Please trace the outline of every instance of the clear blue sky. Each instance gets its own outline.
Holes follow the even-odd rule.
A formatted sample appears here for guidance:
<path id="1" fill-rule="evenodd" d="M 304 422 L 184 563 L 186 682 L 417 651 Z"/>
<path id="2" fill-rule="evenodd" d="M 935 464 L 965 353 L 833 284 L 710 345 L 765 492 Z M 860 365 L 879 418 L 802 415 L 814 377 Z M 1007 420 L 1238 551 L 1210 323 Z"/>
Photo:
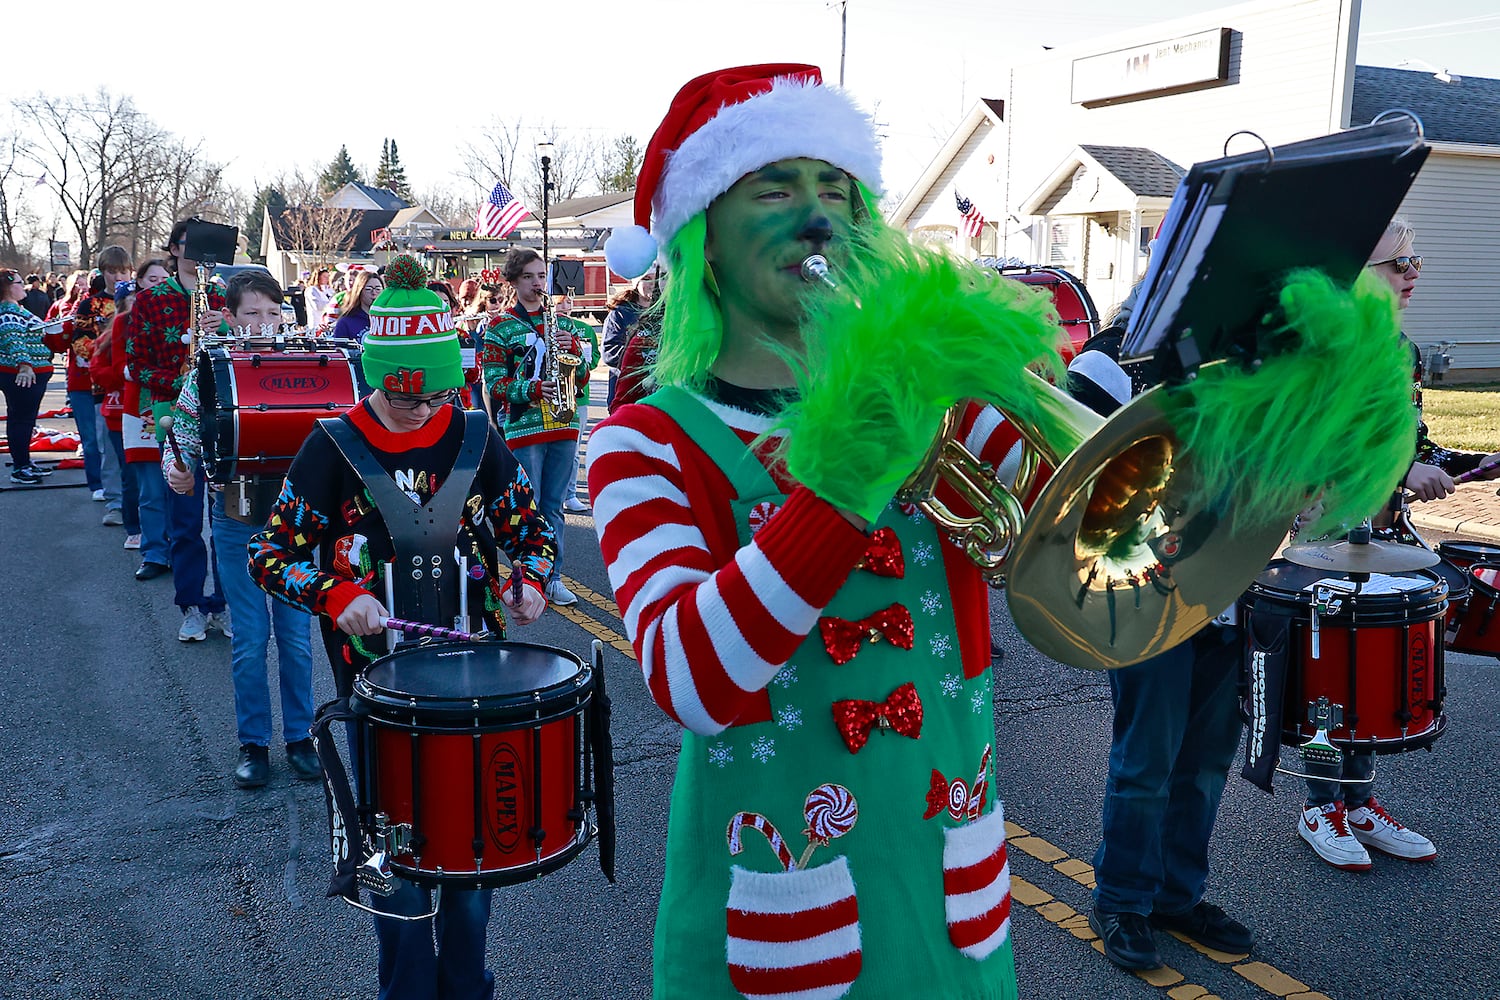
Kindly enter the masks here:
<path id="1" fill-rule="evenodd" d="M 88 0 L 69 9 L 109 30 L 70 31 L 65 46 L 19 42 L 7 48 L 7 94 L 82 92 L 102 85 L 133 96 L 141 109 L 180 135 L 201 137 L 209 157 L 228 162 L 231 181 L 247 186 L 289 164 L 322 166 L 344 142 L 358 163 L 374 167 L 383 137 L 394 137 L 418 191 L 436 182 L 453 186 L 454 149 L 495 116 L 557 123 L 585 136 L 632 132 L 644 142 L 678 86 L 697 73 L 739 63 L 780 60 L 816 62 L 836 81 L 839 57 L 839 14 L 827 0 L 584 0 L 525 6 L 525 19 L 504 16 L 509 5 L 459 0 L 423 8 L 381 0 L 339 8 L 338 16 L 307 16 L 326 5 L 266 0 L 237 20 L 230 5 L 186 6 L 159 17 L 139 17 L 116 5 Z M 1068 45 L 1112 32 L 1232 5 L 1210 0 L 1065 0 L 1001 4 L 988 0 L 848 0 L 848 85 L 878 113 L 886 138 L 887 186 L 898 191 L 910 184 L 975 98 L 1001 95 L 1008 65 L 1035 58 L 1043 45 Z M 1364 0 L 1359 62 L 1386 66 L 1411 57 L 1466 75 L 1500 77 L 1500 12 L 1494 0 L 1444 0 L 1440 3 Z M 205 46 L 204 28 L 216 29 L 217 41 Z"/>

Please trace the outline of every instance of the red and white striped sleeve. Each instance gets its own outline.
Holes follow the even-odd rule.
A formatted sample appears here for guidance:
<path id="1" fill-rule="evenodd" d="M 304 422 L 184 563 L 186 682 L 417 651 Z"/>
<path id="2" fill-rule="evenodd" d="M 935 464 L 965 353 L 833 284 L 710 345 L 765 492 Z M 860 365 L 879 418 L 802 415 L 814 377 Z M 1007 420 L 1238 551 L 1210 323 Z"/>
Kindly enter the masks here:
<path id="1" fill-rule="evenodd" d="M 870 540 L 827 503 L 802 487 L 795 487 L 782 507 L 745 546 L 739 546 L 727 513 L 731 497 L 727 482 L 670 417 L 655 408 L 636 405 L 620 409 L 589 436 L 589 486 L 604 559 L 628 635 L 634 647 L 652 697 L 662 709 L 688 729 L 707 736 L 719 732 L 741 716 L 801 644 L 867 548 Z"/>

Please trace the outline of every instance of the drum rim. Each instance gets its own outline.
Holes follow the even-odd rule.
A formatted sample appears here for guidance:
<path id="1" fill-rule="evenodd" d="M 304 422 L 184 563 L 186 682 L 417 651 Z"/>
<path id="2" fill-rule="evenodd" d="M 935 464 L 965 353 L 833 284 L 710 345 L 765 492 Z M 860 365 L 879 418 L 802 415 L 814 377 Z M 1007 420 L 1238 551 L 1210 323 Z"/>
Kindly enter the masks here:
<path id="1" fill-rule="evenodd" d="M 1430 568 L 1381 575 L 1391 576 L 1424 576 L 1429 586 L 1394 593 L 1372 594 L 1341 592 L 1342 596 L 1355 599 L 1350 602 L 1350 610 L 1335 614 L 1319 615 L 1320 619 L 1333 623 L 1340 623 L 1359 615 L 1363 623 L 1373 627 L 1380 624 L 1380 616 L 1395 610 L 1410 610 L 1423 615 L 1429 608 L 1440 609 L 1449 598 L 1449 589 L 1446 579 Z M 1245 600 L 1252 602 L 1265 598 L 1274 604 L 1305 610 L 1313 603 L 1313 593 L 1305 589 L 1291 591 L 1266 585 L 1258 575 L 1246 588 Z M 1291 566 L 1317 573 L 1322 571 L 1279 558 L 1272 561 L 1261 575 L 1276 567 Z M 1434 615 L 1414 618 L 1406 617 L 1394 624 L 1428 620 L 1441 614 L 1441 609 Z"/>
<path id="2" fill-rule="evenodd" d="M 403 878 L 424 887 L 471 888 L 496 888 L 525 883 L 560 870 L 572 862 L 597 835 L 597 828 L 591 817 L 592 809 L 586 811 L 573 838 L 557 853 L 543 856 L 540 861 L 533 859 L 519 865 L 475 871 L 449 872 L 438 869 L 419 868 L 398 858 L 416 858 L 411 853 L 390 857 L 391 868 Z"/>
<path id="3" fill-rule="evenodd" d="M 422 641 L 399 649 L 373 660 L 355 678 L 349 704 L 356 713 L 384 724 L 421 731 L 432 726 L 435 731 L 447 731 L 444 720 L 467 722 L 478 719 L 497 720 L 530 726 L 582 713 L 594 690 L 593 668 L 575 653 L 565 649 L 537 643 L 492 639 L 473 641 Z M 533 649 L 550 653 L 579 667 L 567 679 L 541 689 L 498 696 L 433 697 L 384 687 L 371 680 L 368 673 L 378 666 L 405 657 L 478 646 Z"/>

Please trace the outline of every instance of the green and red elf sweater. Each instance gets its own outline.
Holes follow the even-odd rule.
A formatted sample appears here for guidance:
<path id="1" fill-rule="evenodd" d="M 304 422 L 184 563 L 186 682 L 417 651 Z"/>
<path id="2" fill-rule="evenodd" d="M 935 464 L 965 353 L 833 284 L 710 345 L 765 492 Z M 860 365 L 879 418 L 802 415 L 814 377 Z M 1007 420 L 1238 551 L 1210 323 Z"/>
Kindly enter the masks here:
<path id="1" fill-rule="evenodd" d="M 853 528 L 832 506 L 767 462 L 764 446 L 744 460 L 755 439 L 772 428 L 775 404 L 747 405 L 748 395 L 713 387 L 711 396 L 672 389 L 617 411 L 591 434 L 589 482 L 604 560 L 652 699 L 684 729 L 667 838 L 667 868 L 656 928 L 654 997 L 936 997 L 972 999 L 1016 997 L 1009 933 L 1010 893 L 1003 816 L 994 787 L 994 730 L 987 589 L 976 567 L 914 508 L 891 504 L 868 535 Z M 974 406 L 965 417 L 964 441 L 1005 480 L 1014 477 L 1020 436 L 995 410 Z"/>
<path id="2" fill-rule="evenodd" d="M 505 415 L 504 436 L 510 448 L 578 438 L 581 416 L 587 412 L 589 375 L 600 354 L 597 333 L 589 324 L 564 316 L 556 317 L 560 341 L 583 359 L 577 374 L 577 411 L 569 423 L 558 423 L 539 399 L 538 382 L 545 377 L 546 351 L 541 314 L 531 315 L 519 303 L 484 333 L 479 360 L 484 385 L 495 404 L 493 412 Z"/>
<path id="3" fill-rule="evenodd" d="M 191 296 L 174 277 L 138 294 L 131 312 L 132 318 L 125 346 L 128 361 L 134 380 L 141 388 L 141 412 L 150 405 L 174 402 L 181 387 L 182 371 L 189 349 L 182 337 L 190 331 Z M 221 289 L 210 283 L 207 293 L 209 308 L 223 310 L 225 301 Z"/>
<path id="4" fill-rule="evenodd" d="M 319 616 L 340 695 L 347 694 L 356 674 L 385 651 L 382 639 L 346 635 L 333 623 L 356 597 L 369 593 L 385 604 L 382 570 L 393 554 L 389 532 L 367 489 L 327 434 L 315 429 L 295 458 L 263 531 L 250 540 L 250 573 L 259 587 L 277 599 Z M 551 569 L 555 548 L 553 529 L 541 514 L 523 469 L 492 430 L 474 482 L 475 504 L 483 510 L 484 530 L 522 572 L 525 583 L 541 592 Z M 418 432 L 396 433 L 386 429 L 365 401 L 339 418 L 351 425 L 396 484 L 417 503 L 426 504 L 442 486 L 457 459 L 463 439 L 463 421 L 457 408 L 444 405 Z M 482 609 L 489 628 L 504 635 L 501 606 L 489 588 L 471 596 L 470 608 Z M 438 548 L 469 553 L 474 540 L 456 524 L 452 525 L 454 540 Z"/>

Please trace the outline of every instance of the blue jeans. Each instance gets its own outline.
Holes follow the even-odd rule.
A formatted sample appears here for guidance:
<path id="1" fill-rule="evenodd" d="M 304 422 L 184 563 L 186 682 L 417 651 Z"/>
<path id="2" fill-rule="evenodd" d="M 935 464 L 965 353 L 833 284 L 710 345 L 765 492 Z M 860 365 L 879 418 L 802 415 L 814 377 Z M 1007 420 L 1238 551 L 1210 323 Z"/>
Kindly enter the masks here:
<path id="1" fill-rule="evenodd" d="M 290 743 L 309 738 L 315 711 L 312 686 L 311 615 L 270 597 L 252 581 L 248 567 L 249 540 L 260 528 L 226 516 L 224 495 L 215 494 L 210 517 L 219 581 L 232 616 L 231 659 L 239 744 L 268 745 L 273 734 L 267 662 L 268 641 L 273 630 L 276 641 L 284 742 Z"/>
<path id="2" fill-rule="evenodd" d="M 137 465 L 125 461 L 122 431 L 106 430 L 106 435 L 110 446 L 106 453 L 113 456 L 118 469 L 121 488 L 121 493 L 118 507 L 121 511 L 126 534 L 142 534 L 139 501 L 139 486 L 137 480 Z M 142 551 L 146 547 L 142 539 Z"/>
<path id="3" fill-rule="evenodd" d="M 553 528 L 556 535 L 556 556 L 548 583 L 559 578 L 563 561 L 565 522 L 562 506 L 566 498 L 575 494 L 577 478 L 576 456 L 579 444 L 575 438 L 519 447 L 511 449 L 531 482 L 540 511 Z"/>
<path id="4" fill-rule="evenodd" d="M 1373 752 L 1350 753 L 1346 752 L 1341 767 L 1330 767 L 1308 763 L 1305 771 L 1311 775 L 1322 775 L 1329 779 L 1343 779 L 1357 783 L 1342 784 L 1335 780 L 1307 780 L 1307 806 L 1312 807 L 1334 802 L 1342 802 L 1349 811 L 1364 806 L 1373 796 L 1373 778 L 1375 770 L 1375 756 Z"/>
<path id="5" fill-rule="evenodd" d="M 95 428 L 100 456 L 100 478 L 105 494 L 105 502 L 106 510 L 123 510 L 123 477 L 122 472 L 123 462 L 111 446 L 108 428 L 96 400 L 95 413 Z"/>
<path id="6" fill-rule="evenodd" d="M 90 491 L 96 491 L 103 488 L 100 470 L 100 451 L 96 433 L 96 406 L 91 390 L 68 390 L 66 396 L 78 432 L 83 457 L 85 477 Z"/>
<path id="7" fill-rule="evenodd" d="M 197 607 L 205 613 L 216 613 L 225 607 L 215 571 L 212 592 L 206 594 L 210 564 L 209 548 L 204 541 L 203 521 L 205 510 L 206 481 L 200 464 L 195 471 L 194 494 L 186 496 L 167 490 L 167 533 L 171 550 L 171 563 L 176 592 L 175 602 L 184 612 L 191 607 Z"/>
<path id="8" fill-rule="evenodd" d="M 1240 733 L 1236 680 L 1241 653 L 1240 630 L 1210 626 L 1186 642 L 1145 662 L 1109 672 L 1114 713 L 1113 734 L 1102 819 L 1102 842 L 1095 856 L 1095 904 L 1106 912 L 1182 913 L 1200 902 L 1208 873 L 1208 848 L 1227 773 L 1237 751 Z"/>
<path id="9" fill-rule="evenodd" d="M 374 920 L 379 950 L 378 965 L 379 1000 L 490 1000 L 494 995 L 494 976 L 485 967 L 487 933 L 493 890 L 456 890 L 444 888 L 438 913 L 433 920 L 403 921 L 378 917 Z M 419 914 L 431 911 L 431 892 L 404 881 L 390 897 L 370 896 L 374 907 L 389 913 Z"/>
<path id="10" fill-rule="evenodd" d="M 169 490 L 159 466 L 154 463 L 129 463 L 135 474 L 139 500 L 138 513 L 141 528 L 142 542 L 140 553 L 142 561 L 167 566 L 172 566 L 171 544 L 168 535 L 168 498 Z"/>

